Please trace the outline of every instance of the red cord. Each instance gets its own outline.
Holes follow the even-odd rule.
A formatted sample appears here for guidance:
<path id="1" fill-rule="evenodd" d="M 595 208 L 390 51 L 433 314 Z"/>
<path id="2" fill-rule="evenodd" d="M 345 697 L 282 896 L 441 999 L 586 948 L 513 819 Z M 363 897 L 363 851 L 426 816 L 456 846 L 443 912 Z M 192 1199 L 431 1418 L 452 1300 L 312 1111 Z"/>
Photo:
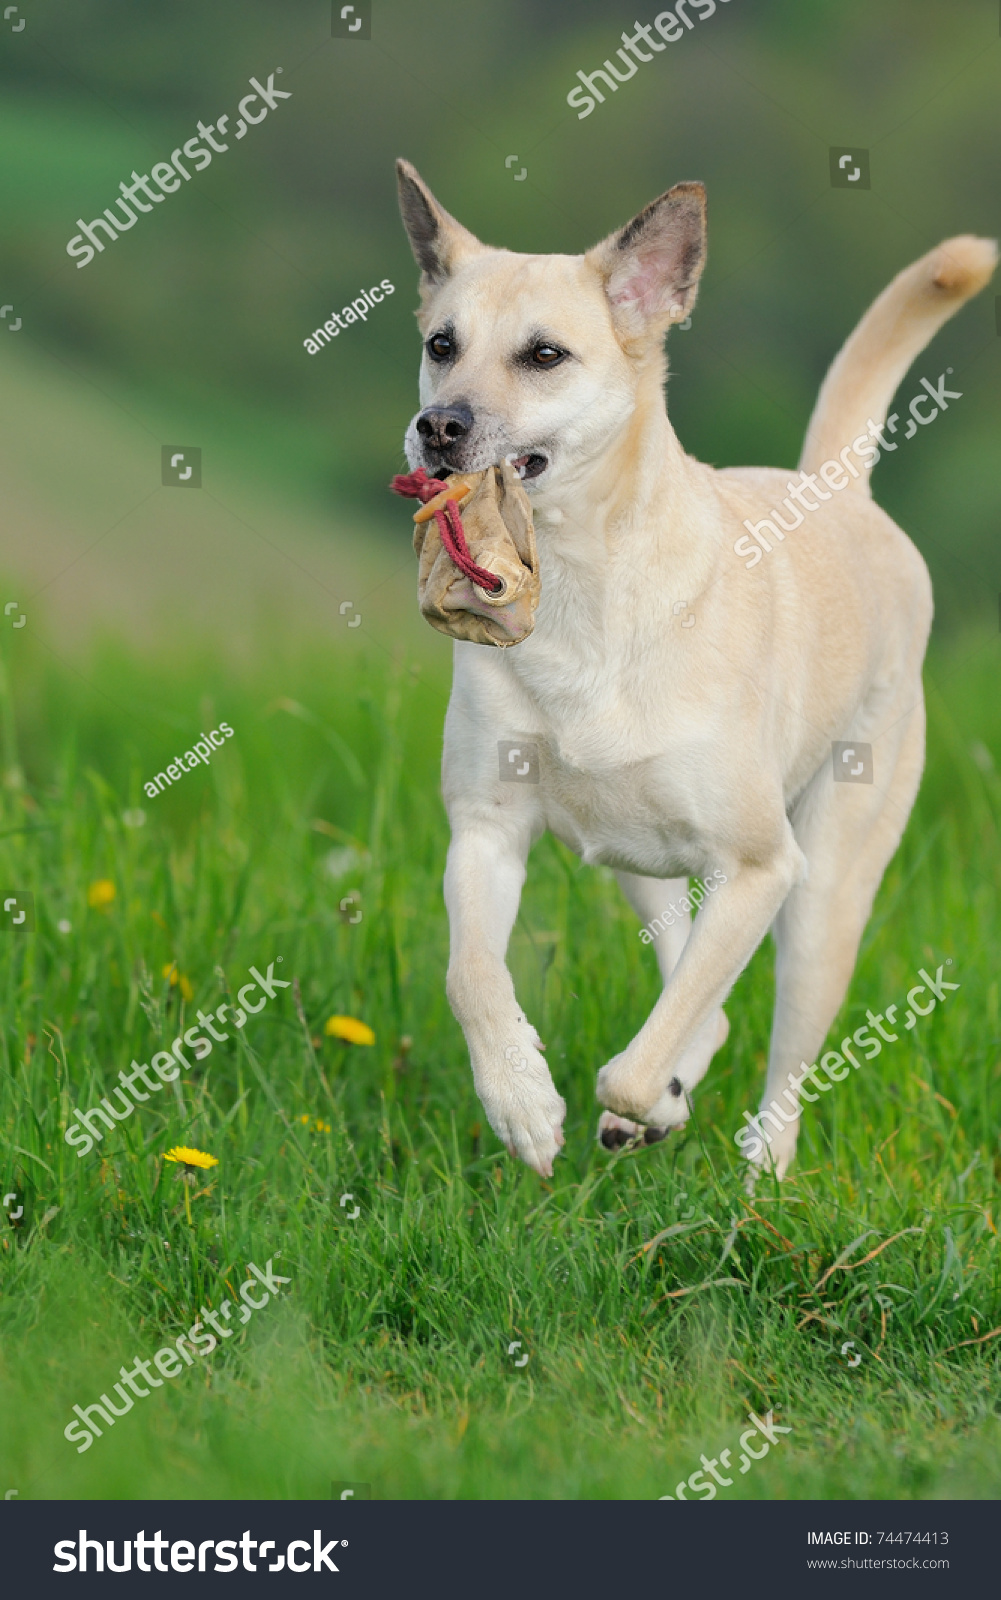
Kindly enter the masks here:
<path id="1" fill-rule="evenodd" d="M 474 583 L 490 592 L 499 593 L 504 587 L 503 580 L 473 560 L 466 541 L 457 503 L 454 498 L 449 498 L 443 508 L 436 509 L 434 514 L 443 544 L 450 559 Z M 404 497 L 417 498 L 424 504 L 449 488 L 447 483 L 440 479 L 429 477 L 422 467 L 412 474 L 394 476 L 390 485 L 391 491 Z"/>

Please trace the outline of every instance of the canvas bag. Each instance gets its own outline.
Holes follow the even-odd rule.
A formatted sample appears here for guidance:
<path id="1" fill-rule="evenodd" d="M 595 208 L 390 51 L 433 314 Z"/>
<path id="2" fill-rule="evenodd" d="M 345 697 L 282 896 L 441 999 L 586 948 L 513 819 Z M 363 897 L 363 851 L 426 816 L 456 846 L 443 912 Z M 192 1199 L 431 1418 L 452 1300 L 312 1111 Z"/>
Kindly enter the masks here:
<path id="1" fill-rule="evenodd" d="M 532 632 L 540 593 L 539 567 L 530 503 L 515 468 L 506 462 L 480 473 L 450 475 L 446 481 L 458 505 L 469 553 L 477 564 L 503 580 L 504 588 L 495 596 L 456 568 L 442 542 L 438 524 L 430 508 L 434 500 L 415 513 L 414 547 L 419 559 L 419 604 L 422 615 L 434 628 L 455 638 L 503 648 L 519 643 Z"/>

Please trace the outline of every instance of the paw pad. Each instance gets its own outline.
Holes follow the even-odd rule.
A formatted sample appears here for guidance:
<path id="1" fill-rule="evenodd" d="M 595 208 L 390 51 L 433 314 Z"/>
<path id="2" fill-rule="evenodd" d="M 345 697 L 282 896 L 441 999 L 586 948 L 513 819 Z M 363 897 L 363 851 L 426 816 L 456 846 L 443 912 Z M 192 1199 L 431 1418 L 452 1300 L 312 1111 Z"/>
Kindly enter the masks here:
<path id="1" fill-rule="evenodd" d="M 621 1127 L 605 1127 L 601 1132 L 601 1142 L 604 1148 L 614 1151 L 632 1142 L 634 1136 Z"/>

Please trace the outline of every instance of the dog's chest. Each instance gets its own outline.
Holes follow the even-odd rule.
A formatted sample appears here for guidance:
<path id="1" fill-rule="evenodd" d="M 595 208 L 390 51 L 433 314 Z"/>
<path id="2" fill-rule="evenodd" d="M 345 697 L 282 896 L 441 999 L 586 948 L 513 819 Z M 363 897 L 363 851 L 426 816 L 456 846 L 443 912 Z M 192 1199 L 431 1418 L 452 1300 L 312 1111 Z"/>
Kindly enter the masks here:
<path id="1" fill-rule="evenodd" d="M 643 760 L 619 764 L 615 762 L 611 737 L 607 748 L 593 761 L 570 760 L 567 750 L 544 738 L 539 745 L 539 798 L 546 826 L 588 864 L 603 864 L 658 877 L 674 876 L 697 868 L 708 848 L 693 795 L 683 777 L 683 768 L 673 762 L 669 752 Z"/>
<path id="2" fill-rule="evenodd" d="M 713 786 L 705 767 L 708 746 L 704 709 L 693 707 L 665 678 L 656 657 L 640 663 L 625 656 L 597 661 L 580 649 L 569 662 L 537 652 L 522 680 L 538 711 L 539 799 L 547 827 L 588 863 L 600 863 L 655 876 L 670 876 L 697 869 L 709 847 L 704 821 L 712 809 L 704 804 L 705 788 Z"/>

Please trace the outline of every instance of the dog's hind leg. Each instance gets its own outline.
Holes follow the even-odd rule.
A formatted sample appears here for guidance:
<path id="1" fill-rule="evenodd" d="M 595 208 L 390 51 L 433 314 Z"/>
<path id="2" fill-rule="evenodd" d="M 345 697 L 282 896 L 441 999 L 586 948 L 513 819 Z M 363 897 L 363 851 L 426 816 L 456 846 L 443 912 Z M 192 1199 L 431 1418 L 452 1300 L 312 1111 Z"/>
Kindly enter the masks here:
<path id="1" fill-rule="evenodd" d="M 689 910 L 675 910 L 676 903 L 688 897 L 688 878 L 660 879 L 617 870 L 615 876 L 628 902 L 643 924 L 651 930 L 661 978 L 666 985 L 677 963 L 690 931 L 691 918 Z"/>
<path id="2" fill-rule="evenodd" d="M 809 864 L 808 877 L 791 891 L 773 925 L 776 948 L 776 997 L 767 1080 L 757 1124 L 766 1142 L 753 1151 L 745 1135 L 743 1142 L 755 1163 L 783 1177 L 793 1157 L 798 1133 L 800 1096 L 817 1101 L 832 1090 L 832 1083 L 806 1077 L 843 1002 L 853 972 L 859 944 L 883 873 L 900 840 L 920 782 L 924 751 L 924 708 L 919 684 L 909 687 L 910 708 L 901 716 L 889 715 L 884 736 L 873 739 L 873 784 L 834 782 L 830 761 L 824 763 L 791 814 L 794 832 Z M 834 1076 L 847 1079 L 853 1054 L 859 1066 L 864 1058 L 848 1038 L 849 1054 L 830 1061 Z M 853 1087 L 847 1081 L 841 1092 L 847 1101 Z"/>
<path id="3" fill-rule="evenodd" d="M 678 962 L 691 928 L 691 912 L 670 909 L 690 894 L 688 878 L 663 880 L 617 870 L 616 876 L 624 894 L 639 918 L 652 932 L 660 974 L 665 987 Z M 606 1149 L 613 1150 L 628 1146 L 650 1145 L 663 1139 L 671 1128 L 646 1126 L 605 1110 L 598 1119 L 597 1139 Z M 693 1077 L 702 1077 L 712 1056 L 724 1043 L 729 1030 L 727 1018 L 720 1007 L 699 1032 L 686 1053 L 686 1064 L 693 1068 Z"/>

